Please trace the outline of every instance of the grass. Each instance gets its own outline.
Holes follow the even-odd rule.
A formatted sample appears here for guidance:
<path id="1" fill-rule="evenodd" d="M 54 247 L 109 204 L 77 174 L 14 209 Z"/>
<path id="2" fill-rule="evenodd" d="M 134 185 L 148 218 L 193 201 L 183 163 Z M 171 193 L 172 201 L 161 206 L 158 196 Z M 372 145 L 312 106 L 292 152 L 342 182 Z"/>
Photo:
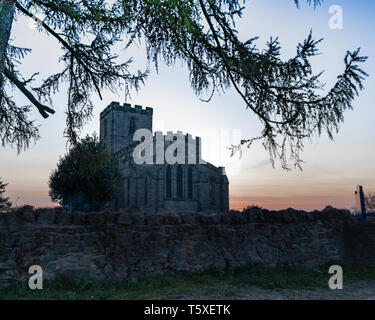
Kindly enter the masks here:
<path id="1" fill-rule="evenodd" d="M 230 272 L 217 268 L 203 273 L 157 276 L 138 278 L 132 277 L 122 280 L 100 281 L 87 277 L 74 279 L 61 275 L 50 281 L 44 281 L 42 290 L 31 290 L 24 284 L 16 284 L 0 289 L 0 299 L 126 299 L 187 299 L 192 298 L 196 299 L 207 298 L 230 299 L 238 297 L 251 287 L 273 290 L 281 290 L 286 289 L 303 290 L 323 288 L 327 288 L 328 279 L 332 275 L 328 275 L 328 266 L 320 268 L 312 269 L 285 267 L 266 268 L 262 266 L 250 266 L 240 268 Z M 344 280 L 346 284 L 352 283 L 362 280 L 375 280 L 375 269 L 355 269 L 344 267 Z"/>

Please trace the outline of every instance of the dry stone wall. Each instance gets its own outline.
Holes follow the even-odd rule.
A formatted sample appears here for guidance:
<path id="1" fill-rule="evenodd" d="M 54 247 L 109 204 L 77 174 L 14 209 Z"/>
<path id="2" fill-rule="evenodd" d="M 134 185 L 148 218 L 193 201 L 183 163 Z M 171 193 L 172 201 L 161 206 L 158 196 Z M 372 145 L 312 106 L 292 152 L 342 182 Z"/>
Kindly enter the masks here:
<path id="1" fill-rule="evenodd" d="M 358 222 L 348 211 L 335 209 L 309 213 L 290 209 L 277 212 L 273 212 L 256 208 L 241 212 L 235 211 L 228 213 L 200 213 L 190 212 L 144 215 L 121 212 L 65 213 L 59 209 L 41 210 L 34 210 L 30 206 L 18 211 L 0 214 L 0 283 L 5 284 L 12 280 L 28 278 L 28 268 L 32 265 L 42 265 L 45 278 L 52 278 L 60 273 L 72 276 L 88 275 L 100 279 L 121 279 L 131 275 L 149 275 L 204 271 L 212 267 L 233 268 L 250 264 L 262 264 L 268 266 L 285 265 L 311 267 L 322 265 L 333 260 L 345 260 L 350 263 L 365 265 L 375 265 L 375 224 L 365 224 Z"/>

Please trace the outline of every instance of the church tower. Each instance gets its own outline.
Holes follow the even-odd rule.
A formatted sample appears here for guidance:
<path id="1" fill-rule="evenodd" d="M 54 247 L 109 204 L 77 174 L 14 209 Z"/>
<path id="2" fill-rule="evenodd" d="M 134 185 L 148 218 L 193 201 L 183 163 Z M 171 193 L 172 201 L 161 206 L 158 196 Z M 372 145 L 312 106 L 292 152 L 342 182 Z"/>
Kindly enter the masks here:
<path id="1" fill-rule="evenodd" d="M 136 164 L 132 156 L 135 148 L 140 141 L 133 141 L 134 133 L 139 129 L 145 129 L 153 131 L 153 109 L 148 107 L 144 108 L 136 104 L 133 108 L 130 104 L 121 105 L 117 102 L 112 102 L 100 113 L 100 139 L 117 159 L 124 179 L 121 191 L 111 204 L 113 210 L 126 210 L 130 212 L 141 212 L 147 214 L 162 212 L 194 212 L 201 211 L 216 212 L 221 211 L 226 213 L 229 209 L 229 183 L 224 168 L 215 166 L 201 159 L 200 154 L 201 140 L 198 136 L 194 139 L 190 134 L 168 132 L 166 136 L 157 131 L 153 136 L 154 163 Z M 160 161 L 156 161 L 156 144 L 163 141 L 164 155 L 173 142 L 178 143 L 180 153 L 185 154 L 185 162 L 168 164 L 164 157 Z M 178 150 L 171 148 L 173 154 Z M 180 149 L 183 141 L 185 147 Z"/>
<path id="2" fill-rule="evenodd" d="M 149 129 L 152 133 L 152 127 L 153 109 L 148 107 L 144 109 L 140 106 L 136 105 L 132 108 L 130 104 L 125 104 L 121 106 L 118 102 L 112 102 L 100 115 L 100 139 L 110 150 L 114 154 L 123 149 L 129 147 L 134 144 L 133 140 L 134 132 L 139 129 Z"/>

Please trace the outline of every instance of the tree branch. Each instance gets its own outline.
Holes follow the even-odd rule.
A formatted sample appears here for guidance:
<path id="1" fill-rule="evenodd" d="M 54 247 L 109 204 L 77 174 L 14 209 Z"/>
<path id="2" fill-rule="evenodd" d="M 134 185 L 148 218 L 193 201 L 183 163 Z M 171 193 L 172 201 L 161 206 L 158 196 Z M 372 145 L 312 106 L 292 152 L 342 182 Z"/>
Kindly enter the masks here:
<path id="1" fill-rule="evenodd" d="M 27 89 L 21 81 L 17 79 L 17 78 L 12 72 L 5 68 L 4 71 L 4 75 L 22 92 L 30 101 L 32 103 L 36 106 L 38 110 L 43 117 L 43 118 L 47 118 L 49 117 L 48 113 L 54 114 L 55 112 L 54 110 L 48 107 L 43 105 L 33 96 L 31 92 L 27 90 Z"/>
<path id="2" fill-rule="evenodd" d="M 62 44 L 72 55 L 77 61 L 85 70 L 85 71 L 89 73 L 100 98 L 102 101 L 102 97 L 100 89 L 98 84 L 93 73 L 90 69 L 80 58 L 71 46 L 57 33 L 46 24 L 26 9 L 23 7 L 17 2 L 16 3 L 16 7 L 22 12 L 29 17 L 36 21 Z"/>
<path id="3" fill-rule="evenodd" d="M 4 81 L 2 73 L 5 67 L 6 52 L 8 47 L 12 24 L 13 23 L 15 7 L 14 2 L 8 1 L 0 1 L 0 90 L 2 90 L 4 85 Z"/>
<path id="4" fill-rule="evenodd" d="M 269 119 L 264 115 L 254 108 L 240 89 L 237 84 L 232 74 L 231 69 L 228 63 L 225 55 L 223 51 L 215 29 L 210 18 L 210 16 L 207 11 L 203 2 L 203 0 L 199 0 L 200 5 L 204 16 L 208 24 L 218 48 L 225 67 L 227 71 L 229 77 L 234 87 L 237 92 L 241 97 L 249 108 L 256 114 L 267 124 L 271 123 L 280 125 L 284 125 L 290 123 L 294 121 L 296 117 L 296 115 L 290 119 L 286 121 L 282 122 L 276 121 Z M 214 11 L 211 5 L 210 1 L 208 1 L 210 8 Z"/>

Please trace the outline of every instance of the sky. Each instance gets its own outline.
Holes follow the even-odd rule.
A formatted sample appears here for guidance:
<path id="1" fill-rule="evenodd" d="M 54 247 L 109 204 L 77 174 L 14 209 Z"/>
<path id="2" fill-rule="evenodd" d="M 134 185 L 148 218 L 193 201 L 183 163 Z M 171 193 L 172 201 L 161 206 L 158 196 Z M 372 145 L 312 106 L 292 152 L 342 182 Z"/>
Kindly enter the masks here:
<path id="1" fill-rule="evenodd" d="M 363 55 L 369 56 L 364 68 L 369 75 L 364 84 L 365 88 L 355 100 L 352 111 L 347 111 L 339 133 L 331 140 L 326 136 L 306 142 L 302 158 L 305 162 L 302 170 L 284 171 L 277 162 L 273 168 L 266 152 L 260 144 L 244 150 L 240 158 L 238 154 L 231 158 L 227 147 L 243 139 L 259 135 L 262 128 L 258 118 L 247 109 L 238 95 L 232 90 L 214 96 L 208 104 L 194 94 L 189 82 L 188 69 L 180 63 L 170 67 L 161 64 L 158 73 L 151 66 L 151 73 L 146 83 L 138 93 L 131 92 L 132 98 L 126 102 L 154 108 L 154 131 L 181 131 L 202 137 L 203 157 L 214 165 L 225 166 L 230 183 L 230 208 L 241 209 L 249 205 L 256 205 L 271 209 L 293 208 L 307 210 L 321 209 L 328 205 L 340 208 L 354 209 L 354 190 L 358 184 L 363 185 L 365 192 L 375 192 L 375 127 L 374 91 L 375 49 L 373 34 L 375 27 L 375 2 L 370 0 L 325 0 L 322 6 L 315 8 L 302 4 L 300 10 L 296 8 L 293 0 L 252 0 L 245 3 L 246 7 L 242 18 L 236 22 L 242 41 L 259 35 L 258 45 L 261 49 L 269 38 L 278 36 L 282 47 L 282 57 L 286 59 L 294 55 L 297 44 L 305 38 L 311 29 L 315 38 L 325 38 L 319 47 L 322 54 L 313 59 L 314 72 L 325 71 L 322 79 L 329 89 L 343 70 L 345 52 L 360 47 Z M 31 115 L 39 125 L 41 139 L 27 150 L 18 155 L 15 149 L 0 147 L 0 176 L 8 185 L 6 194 L 16 206 L 27 204 L 41 207 L 57 205 L 50 201 L 48 194 L 48 178 L 61 156 L 67 152 L 66 140 L 63 136 L 65 121 L 64 110 L 67 99 L 66 88 L 52 97 L 56 114 L 45 120 L 36 112 Z M 32 52 L 23 60 L 21 69 L 25 76 L 39 72 L 42 79 L 59 70 L 58 58 L 60 54 L 60 46 L 53 38 L 37 32 L 34 23 L 25 17 L 19 16 L 13 26 L 11 37 L 14 45 L 31 48 Z M 99 132 L 99 113 L 112 101 L 125 102 L 125 93 L 120 90 L 118 95 L 106 90 L 102 101 L 94 95 L 93 99 L 95 107 L 93 120 L 83 129 L 82 135 Z M 126 60 L 132 56 L 135 60 L 133 71 L 146 69 L 145 47 L 141 44 L 134 48 L 120 51 L 120 58 Z M 332 6 L 341 6 L 343 15 L 342 29 L 332 29 L 330 23 Z M 27 100 L 15 90 L 12 95 L 19 104 L 28 104 Z"/>

